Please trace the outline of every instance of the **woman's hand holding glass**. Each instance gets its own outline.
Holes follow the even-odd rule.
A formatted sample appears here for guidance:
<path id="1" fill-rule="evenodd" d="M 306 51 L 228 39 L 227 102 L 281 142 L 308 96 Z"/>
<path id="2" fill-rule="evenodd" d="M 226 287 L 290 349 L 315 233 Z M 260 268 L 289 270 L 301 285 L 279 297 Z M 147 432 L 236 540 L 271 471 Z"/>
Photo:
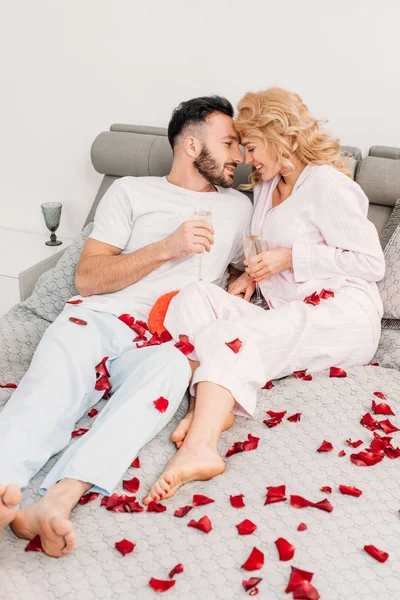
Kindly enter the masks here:
<path id="1" fill-rule="evenodd" d="M 244 300 L 250 302 L 252 296 L 255 290 L 256 285 L 251 278 L 247 273 L 244 273 L 229 285 L 228 289 L 228 293 L 237 296 L 242 296 Z"/>
<path id="2" fill-rule="evenodd" d="M 276 248 L 278 249 L 268 250 L 244 261 L 246 268 L 246 273 L 250 276 L 251 280 L 258 282 L 267 279 L 271 276 L 292 268 L 292 250 L 289 248 Z"/>

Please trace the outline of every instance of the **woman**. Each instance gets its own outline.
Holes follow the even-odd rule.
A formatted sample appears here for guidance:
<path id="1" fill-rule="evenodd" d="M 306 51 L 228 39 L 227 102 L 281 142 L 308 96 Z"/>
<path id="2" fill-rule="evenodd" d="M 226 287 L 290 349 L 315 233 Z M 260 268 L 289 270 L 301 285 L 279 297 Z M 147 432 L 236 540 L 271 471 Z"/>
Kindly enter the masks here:
<path id="1" fill-rule="evenodd" d="M 361 188 L 350 178 L 337 140 L 320 128 L 320 122 L 313 118 L 299 96 L 274 87 L 264 92 L 246 94 L 240 102 L 236 124 L 245 152 L 245 162 L 252 165 L 250 188 L 254 191 L 254 212 L 251 232 L 262 237 L 266 250 L 246 262 L 246 270 L 229 288 L 229 294 L 210 284 L 193 284 L 184 289 L 171 301 L 164 324 L 176 341 L 180 334 L 188 335 L 195 351 L 188 355 L 194 372 L 190 392 L 197 396 L 191 424 L 180 431 L 183 443 L 145 499 L 146 503 L 173 495 L 180 485 L 194 479 L 208 479 L 224 471 L 225 465 L 217 450 L 217 441 L 230 413 L 251 417 L 255 410 L 257 391 L 268 381 L 306 369 L 313 374 L 326 368 L 365 365 L 374 356 L 379 342 L 382 305 L 376 283 L 384 276 L 384 259 L 375 227 L 367 218 L 368 200 Z M 270 311 L 244 301 L 254 290 L 258 281 Z"/>

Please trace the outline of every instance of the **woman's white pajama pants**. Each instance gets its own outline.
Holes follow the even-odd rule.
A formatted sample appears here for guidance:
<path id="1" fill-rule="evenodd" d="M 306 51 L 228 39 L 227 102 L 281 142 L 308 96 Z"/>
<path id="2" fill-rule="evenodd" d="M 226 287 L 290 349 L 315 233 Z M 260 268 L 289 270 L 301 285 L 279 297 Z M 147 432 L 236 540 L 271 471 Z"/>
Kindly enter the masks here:
<path id="1" fill-rule="evenodd" d="M 235 399 L 234 413 L 245 416 L 253 416 L 256 404 L 257 392 L 268 381 L 289 375 L 296 371 L 306 369 L 312 374 L 332 366 L 343 367 L 367 364 L 375 354 L 380 335 L 380 316 L 366 294 L 359 295 L 365 306 L 343 292 L 336 293 L 334 298 L 323 300 L 316 306 L 299 301 L 292 302 L 275 309 L 265 310 L 227 293 L 215 285 L 201 282 L 188 285 L 171 301 L 164 324 L 175 340 L 179 339 L 179 335 L 187 335 L 195 349 L 187 358 L 200 361 L 200 365 L 193 378 L 191 393 L 195 396 L 197 382 L 210 381 L 228 389 Z M 243 343 L 238 353 L 234 353 L 226 344 L 238 338 Z"/>
<path id="2" fill-rule="evenodd" d="M 24 487 L 49 459 L 68 445 L 76 422 L 103 397 L 104 391 L 95 391 L 96 375 L 95 367 L 106 356 L 112 390 L 112 396 L 95 419 L 89 432 L 79 438 L 67 449 L 47 476 L 41 488 L 42 493 L 62 478 L 72 478 L 92 483 L 95 491 L 110 495 L 140 449 L 160 432 L 175 414 L 189 383 L 191 373 L 187 358 L 170 342 L 162 345 L 138 348 L 133 341 L 137 334 L 116 317 L 108 313 L 97 312 L 68 305 L 45 333 L 32 360 L 30 367 L 0 414 L 0 483 L 15 483 Z M 153 404 L 161 396 L 169 400 L 169 406 L 165 413 L 160 413 Z M 87 326 L 76 325 L 69 320 L 70 315 L 87 321 Z"/>

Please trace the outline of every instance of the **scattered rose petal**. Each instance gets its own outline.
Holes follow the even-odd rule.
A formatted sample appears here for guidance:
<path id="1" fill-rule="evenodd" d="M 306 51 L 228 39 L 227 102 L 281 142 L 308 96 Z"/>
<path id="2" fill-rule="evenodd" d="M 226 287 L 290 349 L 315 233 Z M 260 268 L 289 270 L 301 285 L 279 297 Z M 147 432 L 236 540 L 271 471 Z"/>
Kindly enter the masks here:
<path id="1" fill-rule="evenodd" d="M 244 499 L 243 501 L 244 495 L 242 494 L 241 494 L 234 496 L 230 495 L 230 501 L 231 505 L 235 508 L 240 508 L 245 507 Z"/>
<path id="2" fill-rule="evenodd" d="M 169 405 L 169 401 L 163 397 L 162 396 L 155 401 L 154 402 L 155 407 L 159 412 L 164 413 L 165 413 Z"/>
<path id="3" fill-rule="evenodd" d="M 175 579 L 167 580 L 161 580 L 153 578 L 151 578 L 149 582 L 150 587 L 157 592 L 164 592 L 168 590 L 174 586 L 176 582 L 176 580 Z"/>
<path id="4" fill-rule="evenodd" d="M 265 382 L 267 383 L 260 389 L 266 389 L 268 390 L 273 388 L 274 386 L 274 385 L 271 380 L 269 381 Z"/>
<path id="5" fill-rule="evenodd" d="M 285 416 L 287 412 L 286 410 L 278 412 L 271 410 L 266 411 L 266 412 L 270 417 L 275 418 L 281 419 Z"/>
<path id="6" fill-rule="evenodd" d="M 227 452 L 225 456 L 228 457 L 237 453 L 243 452 L 243 443 L 241 442 L 235 442 Z"/>
<path id="7" fill-rule="evenodd" d="M 312 376 L 311 374 L 307 374 L 301 379 L 304 381 L 310 381 L 312 380 Z"/>
<path id="8" fill-rule="evenodd" d="M 264 564 L 264 554 L 258 548 L 254 547 L 248 558 L 245 562 L 241 567 L 249 571 L 257 570 L 262 568 Z"/>
<path id="9" fill-rule="evenodd" d="M 135 320 L 130 314 L 123 314 L 119 316 L 118 319 L 125 323 L 127 326 L 131 328 L 132 325 L 134 324 Z"/>
<path id="10" fill-rule="evenodd" d="M 332 488 L 329 486 L 325 486 L 320 488 L 320 491 L 326 493 L 332 493 Z"/>
<path id="11" fill-rule="evenodd" d="M 90 430 L 86 428 L 81 428 L 74 431 L 73 430 L 71 434 L 71 438 L 72 438 L 83 435 Z"/>
<path id="12" fill-rule="evenodd" d="M 167 508 L 166 506 L 161 504 L 154 501 L 151 501 L 147 506 L 147 511 L 150 512 L 155 512 L 159 513 L 163 512 L 167 510 Z"/>
<path id="13" fill-rule="evenodd" d="M 359 422 L 365 427 L 372 431 L 373 431 L 380 428 L 378 421 L 374 419 L 370 413 L 366 413 Z"/>
<path id="14" fill-rule="evenodd" d="M 350 455 L 351 462 L 352 462 L 358 466 L 372 466 L 376 464 L 381 461 L 383 457 L 376 454 L 372 452 L 363 451 Z"/>
<path id="15" fill-rule="evenodd" d="M 134 549 L 135 548 L 135 544 L 126 539 L 124 539 L 120 541 L 115 543 L 115 548 L 124 556 L 127 554 L 131 553 Z"/>
<path id="16" fill-rule="evenodd" d="M 95 366 L 96 373 L 100 376 L 104 376 L 108 378 L 110 377 L 110 374 L 107 367 L 106 363 L 109 357 L 104 357 L 99 364 Z"/>
<path id="17" fill-rule="evenodd" d="M 387 415 L 395 415 L 390 406 L 386 403 L 381 403 L 377 404 L 373 399 L 372 402 L 372 409 L 374 413 L 374 414 Z"/>
<path id="18" fill-rule="evenodd" d="M 302 413 L 295 413 L 287 418 L 288 421 L 292 422 L 296 422 L 300 421 Z"/>
<path id="19" fill-rule="evenodd" d="M 325 499 L 324 500 L 314 503 L 313 502 L 313 507 L 317 508 L 326 512 L 331 512 L 333 511 L 333 507 L 329 501 L 330 500 Z"/>
<path id="20" fill-rule="evenodd" d="M 74 317 L 69 317 L 69 321 L 70 321 L 75 324 L 83 326 L 85 326 L 88 324 L 85 320 Z"/>
<path id="21" fill-rule="evenodd" d="M 317 590 L 312 584 L 307 582 L 304 582 L 299 585 L 296 588 L 293 592 L 293 600 L 319 600 L 320 596 Z"/>
<path id="22" fill-rule="evenodd" d="M 378 549 L 373 545 L 365 545 L 364 548 L 365 551 L 378 561 L 383 563 L 384 562 L 388 559 L 389 555 L 388 553 Z"/>
<path id="23" fill-rule="evenodd" d="M 83 301 L 80 299 L 76 299 L 78 300 L 71 300 L 66 302 L 66 304 L 74 305 L 78 305 L 82 303 Z"/>
<path id="24" fill-rule="evenodd" d="M 101 501 L 100 505 L 105 506 L 108 511 L 119 512 L 141 512 L 145 509 L 136 501 L 136 496 L 120 495 L 115 493 L 110 496 L 104 496 Z"/>
<path id="25" fill-rule="evenodd" d="M 324 440 L 321 445 L 317 450 L 317 452 L 321 453 L 322 452 L 329 452 L 333 450 L 333 445 L 328 441 Z"/>
<path id="26" fill-rule="evenodd" d="M 333 512 L 333 507 L 327 499 L 314 503 L 300 496 L 294 495 L 290 495 L 290 503 L 293 507 L 297 508 L 314 507 L 327 512 Z"/>
<path id="27" fill-rule="evenodd" d="M 17 385 L 13 383 L 7 383 L 3 385 L 0 385 L 0 388 L 7 389 L 16 389 L 17 387 Z"/>
<path id="28" fill-rule="evenodd" d="M 191 520 L 187 525 L 187 526 L 195 528 L 200 530 L 207 534 L 212 530 L 212 524 L 210 520 L 207 516 L 205 516 L 198 520 L 200 521 Z"/>
<path id="29" fill-rule="evenodd" d="M 249 451 L 257 449 L 260 438 L 253 436 L 250 432 L 248 435 L 248 440 L 246 440 L 242 443 L 243 445 L 243 451 Z"/>
<path id="30" fill-rule="evenodd" d="M 366 366 L 379 366 L 379 363 L 375 362 L 377 363 L 371 363 L 368 365 Z"/>
<path id="31" fill-rule="evenodd" d="M 307 304 L 310 304 L 314 306 L 318 305 L 320 302 L 320 298 L 317 292 L 315 291 L 310 295 L 306 297 L 305 297 L 303 301 Z"/>
<path id="32" fill-rule="evenodd" d="M 351 447 L 356 448 L 360 446 L 363 442 L 362 440 L 358 440 L 354 442 L 349 438 L 345 440 Z"/>
<path id="33" fill-rule="evenodd" d="M 41 540 L 39 535 L 36 535 L 32 540 L 31 539 L 25 548 L 25 552 L 32 551 L 36 552 L 40 552 L 44 549 L 42 549 Z"/>
<path id="34" fill-rule="evenodd" d="M 299 586 L 305 583 L 310 583 L 313 577 L 313 573 L 302 570 L 292 566 L 291 571 L 290 579 L 287 587 L 285 591 L 286 593 L 293 592 Z"/>
<path id="35" fill-rule="evenodd" d="M 249 596 L 253 596 L 258 595 L 259 591 L 258 587 L 254 587 L 249 593 Z"/>
<path id="36" fill-rule="evenodd" d="M 329 290 L 322 289 L 320 293 L 319 292 L 319 297 L 324 300 L 326 299 L 333 298 L 335 295 L 333 291 Z"/>
<path id="37" fill-rule="evenodd" d="M 249 535 L 253 533 L 257 529 L 257 525 L 254 524 L 254 523 L 247 519 L 245 519 L 240 523 L 236 526 L 239 534 L 242 535 Z"/>
<path id="38" fill-rule="evenodd" d="M 362 491 L 354 486 L 350 486 L 340 485 L 339 488 L 340 492 L 345 495 L 350 495 L 356 497 L 358 497 L 362 495 Z"/>
<path id="39" fill-rule="evenodd" d="M 297 379 L 303 379 L 306 375 L 306 373 L 307 369 L 303 369 L 305 370 L 294 371 L 293 374 Z"/>
<path id="40" fill-rule="evenodd" d="M 136 493 L 138 490 L 140 486 L 140 482 L 138 478 L 134 477 L 130 480 L 123 480 L 123 488 L 132 493 Z"/>
<path id="41" fill-rule="evenodd" d="M 286 494 L 286 488 L 285 484 L 280 486 L 274 486 L 276 487 L 271 486 L 267 487 L 267 493 L 265 503 L 265 505 L 288 500 L 287 499 Z"/>
<path id="42" fill-rule="evenodd" d="M 347 377 L 347 374 L 345 370 L 341 368 L 335 367 L 330 367 L 330 377 Z"/>
<path id="43" fill-rule="evenodd" d="M 140 505 L 137 501 L 131 501 L 125 500 L 123 503 L 124 512 L 130 512 L 128 513 L 138 512 L 142 512 L 144 511 L 144 507 Z"/>
<path id="44" fill-rule="evenodd" d="M 278 552 L 280 561 L 287 561 L 292 559 L 294 555 L 295 551 L 295 547 L 289 543 L 286 539 L 282 538 L 278 538 L 275 542 Z"/>
<path id="45" fill-rule="evenodd" d="M 91 418 L 95 417 L 98 413 L 99 412 L 98 409 L 94 408 L 93 408 L 88 412 L 87 416 Z"/>
<path id="46" fill-rule="evenodd" d="M 84 494 L 80 499 L 78 504 L 85 505 L 90 502 L 95 500 L 99 495 L 99 493 L 94 492 L 91 492 Z"/>
<path id="47" fill-rule="evenodd" d="M 381 429 L 387 434 L 393 433 L 397 431 L 400 431 L 400 429 L 395 426 L 391 423 L 389 419 L 387 419 L 378 422 Z"/>
<path id="48" fill-rule="evenodd" d="M 346 455 L 346 452 L 342 449 L 338 454 L 339 457 L 342 457 Z"/>
<path id="49" fill-rule="evenodd" d="M 194 351 L 194 347 L 190 342 L 188 336 L 184 335 L 179 335 L 179 341 L 175 345 L 176 348 L 181 351 L 184 355 L 188 355 L 192 353 Z"/>
<path id="50" fill-rule="evenodd" d="M 259 584 L 262 580 L 262 578 L 253 577 L 245 581 L 244 579 L 242 582 L 242 584 L 246 592 L 250 590 Z"/>
<path id="51" fill-rule="evenodd" d="M 140 468 L 141 466 L 139 457 L 138 457 L 131 463 L 131 467 L 136 468 Z"/>
<path id="52" fill-rule="evenodd" d="M 193 507 L 188 505 L 183 507 L 182 507 L 175 510 L 174 515 L 176 517 L 180 517 L 180 518 L 184 516 L 189 512 L 191 511 Z"/>
<path id="53" fill-rule="evenodd" d="M 275 426 L 279 425 L 282 421 L 282 419 L 277 417 L 272 417 L 274 418 L 267 419 L 262 422 L 269 428 L 275 427 Z"/>
<path id="54" fill-rule="evenodd" d="M 307 526 L 304 522 L 300 523 L 297 529 L 298 531 L 302 531 L 307 530 Z"/>
<path id="55" fill-rule="evenodd" d="M 184 571 L 184 567 L 183 564 L 179 563 L 170 571 L 169 576 L 171 579 L 177 574 L 179 574 L 183 572 Z"/>
<path id="56" fill-rule="evenodd" d="M 386 402 L 387 398 L 382 392 L 374 392 L 374 395 L 380 399 L 385 400 Z"/>
<path id="57" fill-rule="evenodd" d="M 193 506 L 197 506 L 202 505 L 209 504 L 214 502 L 214 500 L 206 496 L 199 494 L 194 494 L 193 497 L 192 502 Z"/>
<path id="58" fill-rule="evenodd" d="M 241 348 L 242 346 L 242 342 L 238 339 L 240 338 L 236 338 L 236 339 L 230 342 L 225 342 L 225 343 L 233 352 L 237 354 Z"/>

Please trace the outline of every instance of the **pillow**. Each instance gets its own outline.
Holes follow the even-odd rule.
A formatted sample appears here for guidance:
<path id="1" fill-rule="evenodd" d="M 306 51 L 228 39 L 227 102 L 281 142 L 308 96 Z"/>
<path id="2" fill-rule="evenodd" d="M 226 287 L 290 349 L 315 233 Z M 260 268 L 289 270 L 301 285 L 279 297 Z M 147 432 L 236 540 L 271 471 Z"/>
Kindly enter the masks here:
<path id="1" fill-rule="evenodd" d="M 61 312 L 69 298 L 70 298 L 78 293 L 75 288 L 74 281 L 76 266 L 79 260 L 82 249 L 93 228 L 93 223 L 89 223 L 84 229 L 78 237 L 66 250 L 55 266 L 43 274 L 38 281 L 31 296 L 19 305 L 24 306 L 36 315 L 52 323 Z"/>
<path id="2" fill-rule="evenodd" d="M 383 280 L 378 283 L 378 288 L 383 302 L 384 312 L 384 316 L 381 327 L 393 329 L 400 329 L 400 199 L 397 200 L 388 223 L 385 229 L 381 235 L 381 244 L 384 251 L 386 266 L 386 271 Z"/>

